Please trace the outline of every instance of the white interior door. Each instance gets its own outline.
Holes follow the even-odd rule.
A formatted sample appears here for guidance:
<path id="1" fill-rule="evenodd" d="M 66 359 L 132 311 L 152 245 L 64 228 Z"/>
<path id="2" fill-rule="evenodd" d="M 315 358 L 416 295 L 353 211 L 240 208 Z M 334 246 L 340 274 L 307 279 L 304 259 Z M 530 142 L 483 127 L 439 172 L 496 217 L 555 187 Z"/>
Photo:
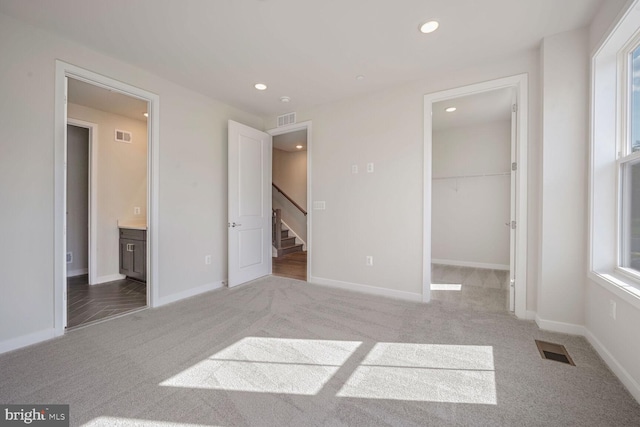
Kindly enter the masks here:
<path id="1" fill-rule="evenodd" d="M 511 166 L 510 199 L 510 267 L 509 294 L 509 309 L 512 313 L 515 309 L 515 289 L 516 267 L 516 224 L 517 188 L 517 131 L 518 127 L 517 118 L 517 101 L 514 93 L 514 99 L 511 118 Z"/>
<path id="2" fill-rule="evenodd" d="M 228 126 L 228 282 L 230 288 L 271 273 L 271 231 L 272 212 L 271 191 L 272 165 L 272 137 L 268 134 L 230 120 Z"/>

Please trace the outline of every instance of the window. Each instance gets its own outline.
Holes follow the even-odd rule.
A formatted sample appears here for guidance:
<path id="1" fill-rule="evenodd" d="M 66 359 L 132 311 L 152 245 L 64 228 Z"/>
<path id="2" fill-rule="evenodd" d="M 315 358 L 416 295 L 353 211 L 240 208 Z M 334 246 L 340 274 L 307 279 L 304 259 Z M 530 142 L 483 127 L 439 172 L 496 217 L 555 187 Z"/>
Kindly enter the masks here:
<path id="1" fill-rule="evenodd" d="M 619 246 L 620 250 L 619 265 L 623 272 L 640 277 L 640 45 L 635 39 L 631 47 L 623 50 L 619 65 L 624 71 L 624 83 L 621 87 L 622 93 L 620 98 L 624 104 L 620 110 L 623 114 L 621 137 L 618 164 L 619 162 L 620 225 Z"/>
<path id="2" fill-rule="evenodd" d="M 589 226 L 589 278 L 606 289 L 640 309 L 640 18 L 640 0 L 635 0 L 623 14 L 620 19 L 596 50 L 592 58 L 591 135 L 589 188 L 590 221 Z"/>

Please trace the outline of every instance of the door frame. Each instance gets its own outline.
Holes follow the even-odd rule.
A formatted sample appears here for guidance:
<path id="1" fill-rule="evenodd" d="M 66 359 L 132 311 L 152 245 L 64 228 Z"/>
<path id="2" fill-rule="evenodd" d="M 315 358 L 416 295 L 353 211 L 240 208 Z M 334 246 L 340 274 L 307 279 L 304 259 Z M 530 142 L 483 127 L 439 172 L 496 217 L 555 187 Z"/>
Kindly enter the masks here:
<path id="1" fill-rule="evenodd" d="M 517 153 L 516 190 L 517 197 L 516 210 L 516 219 L 517 223 L 516 232 L 515 264 L 516 268 L 515 293 L 515 315 L 522 319 L 527 318 L 526 302 L 527 298 L 527 232 L 528 226 L 527 207 L 528 197 L 527 193 L 528 171 L 527 165 L 528 141 L 528 75 L 526 73 L 517 75 L 460 87 L 424 95 L 424 162 L 423 195 L 424 199 L 423 224 L 423 302 L 429 302 L 431 298 L 431 232 L 432 210 L 432 112 L 434 103 L 503 88 L 514 88 L 518 100 L 516 113 L 518 126 L 516 139 Z"/>
<path id="2" fill-rule="evenodd" d="M 307 250 L 307 269 L 306 274 L 308 283 L 312 275 L 312 215 L 313 211 L 310 207 L 312 206 L 312 121 L 309 120 L 268 130 L 266 132 L 272 136 L 275 136 L 306 129 L 307 133 L 307 204 L 306 208 L 307 214 L 307 218 L 306 222 L 307 228 L 307 240 L 306 244 Z"/>
<path id="3" fill-rule="evenodd" d="M 67 118 L 67 124 L 82 128 L 87 129 L 89 133 L 88 142 L 89 146 L 88 173 L 88 198 L 89 202 L 88 211 L 88 222 L 89 226 L 88 233 L 88 285 L 96 284 L 97 274 L 97 198 L 98 144 L 98 124 L 72 118 Z M 66 161 L 66 148 L 65 150 L 65 163 Z M 65 176 L 65 183 L 67 178 Z"/>
<path id="4" fill-rule="evenodd" d="M 54 307 L 54 324 L 55 336 L 63 335 L 67 324 L 66 307 L 66 237 L 66 128 L 68 120 L 67 115 L 67 78 L 72 78 L 148 102 L 147 141 L 147 222 L 148 228 L 147 239 L 147 307 L 154 307 L 158 300 L 159 274 L 158 250 L 159 176 L 159 121 L 160 97 L 150 92 L 60 60 L 56 60 L 55 82 L 54 135 L 54 289 L 53 297 Z"/>

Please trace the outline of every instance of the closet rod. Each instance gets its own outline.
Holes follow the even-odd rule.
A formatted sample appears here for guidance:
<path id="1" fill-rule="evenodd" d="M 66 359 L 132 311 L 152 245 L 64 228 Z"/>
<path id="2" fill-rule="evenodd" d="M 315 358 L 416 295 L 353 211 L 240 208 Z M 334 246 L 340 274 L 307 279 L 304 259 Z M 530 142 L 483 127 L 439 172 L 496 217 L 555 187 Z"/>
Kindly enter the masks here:
<path id="1" fill-rule="evenodd" d="M 474 178 L 482 177 L 503 176 L 508 176 L 512 173 L 508 172 L 504 172 L 500 173 L 493 173 L 483 174 L 471 175 L 457 176 L 437 177 L 433 177 L 433 180 L 457 179 L 461 179 Z"/>

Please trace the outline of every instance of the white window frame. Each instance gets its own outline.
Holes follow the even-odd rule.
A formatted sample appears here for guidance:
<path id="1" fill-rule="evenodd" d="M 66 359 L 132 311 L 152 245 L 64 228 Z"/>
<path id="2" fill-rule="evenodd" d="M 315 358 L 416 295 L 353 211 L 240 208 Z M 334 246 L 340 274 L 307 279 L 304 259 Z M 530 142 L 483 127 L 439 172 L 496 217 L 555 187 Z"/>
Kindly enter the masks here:
<path id="1" fill-rule="evenodd" d="M 630 199 L 630 184 L 624 168 L 640 161 L 640 151 L 632 152 L 631 105 L 633 80 L 632 71 L 632 56 L 634 51 L 640 47 L 640 28 L 631 40 L 623 47 L 618 55 L 617 65 L 620 77 L 617 89 L 620 100 L 620 104 L 617 110 L 619 117 L 619 123 L 620 129 L 618 133 L 617 148 L 618 158 L 616 162 L 618 174 L 617 185 L 618 200 L 617 205 L 617 216 L 619 223 L 617 231 L 617 263 L 615 272 L 630 280 L 640 287 L 640 271 L 624 266 L 628 261 L 630 250 L 626 232 L 630 224 L 630 211 L 624 201 Z"/>
<path id="2" fill-rule="evenodd" d="M 640 309 L 640 272 L 621 266 L 625 252 L 623 246 L 623 178 L 622 172 L 623 166 L 640 159 L 640 152 L 629 153 L 630 121 L 630 99 L 628 88 L 630 64 L 628 59 L 634 48 L 640 45 L 640 0 L 636 0 L 623 13 L 592 55 L 591 122 L 590 170 L 589 183 L 589 265 L 588 278 L 636 307 Z"/>

